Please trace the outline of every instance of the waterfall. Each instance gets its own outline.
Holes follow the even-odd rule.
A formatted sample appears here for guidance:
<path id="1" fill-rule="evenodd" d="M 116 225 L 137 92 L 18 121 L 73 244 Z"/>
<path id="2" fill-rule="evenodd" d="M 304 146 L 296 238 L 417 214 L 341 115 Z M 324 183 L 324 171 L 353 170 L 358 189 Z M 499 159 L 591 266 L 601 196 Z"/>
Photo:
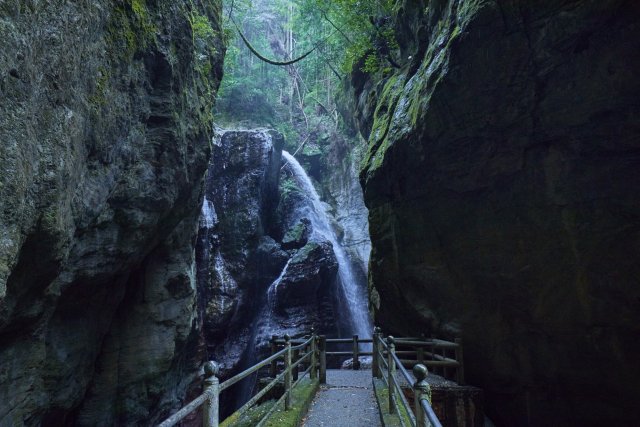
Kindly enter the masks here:
<path id="1" fill-rule="evenodd" d="M 338 263 L 339 289 L 341 298 L 340 309 L 348 314 L 352 334 L 357 334 L 362 337 L 368 337 L 372 334 L 373 325 L 369 315 L 365 288 L 364 284 L 359 284 L 353 271 L 351 262 L 344 248 L 339 242 L 335 231 L 331 224 L 330 217 L 314 186 L 306 172 L 295 158 L 284 150 L 282 154 L 288 164 L 294 179 L 309 201 L 309 205 L 305 215 L 311 221 L 314 235 L 332 243 L 334 253 Z"/>
<path id="2" fill-rule="evenodd" d="M 284 277 L 287 271 L 289 265 L 291 261 L 291 257 L 285 265 L 278 278 L 274 280 L 268 289 L 267 294 L 267 298 L 269 310 L 269 316 L 275 311 L 276 307 L 276 294 L 277 288 L 280 283 Z"/>

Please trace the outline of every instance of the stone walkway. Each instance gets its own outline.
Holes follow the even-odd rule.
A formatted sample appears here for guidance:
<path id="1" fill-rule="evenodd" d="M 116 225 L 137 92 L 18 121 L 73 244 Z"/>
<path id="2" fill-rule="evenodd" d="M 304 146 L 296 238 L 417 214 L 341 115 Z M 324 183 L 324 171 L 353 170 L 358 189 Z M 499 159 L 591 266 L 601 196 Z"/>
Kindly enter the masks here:
<path id="1" fill-rule="evenodd" d="M 370 368 L 362 371 L 342 370 L 327 370 L 327 384 L 322 385 L 312 403 L 308 413 L 303 422 L 303 426 L 308 427 L 380 427 L 381 423 L 376 401 L 373 393 L 372 376 Z"/>

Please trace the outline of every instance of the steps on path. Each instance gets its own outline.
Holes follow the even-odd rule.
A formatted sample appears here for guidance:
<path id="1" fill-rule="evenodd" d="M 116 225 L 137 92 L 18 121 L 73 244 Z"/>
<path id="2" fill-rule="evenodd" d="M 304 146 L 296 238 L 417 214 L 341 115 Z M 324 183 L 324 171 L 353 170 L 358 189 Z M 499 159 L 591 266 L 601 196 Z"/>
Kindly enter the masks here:
<path id="1" fill-rule="evenodd" d="M 377 404 L 373 392 L 372 378 L 370 370 L 355 371 L 351 370 L 327 370 L 327 383 L 322 385 L 312 403 L 307 415 L 304 420 L 302 425 L 306 427 L 378 427 L 382 425 Z"/>

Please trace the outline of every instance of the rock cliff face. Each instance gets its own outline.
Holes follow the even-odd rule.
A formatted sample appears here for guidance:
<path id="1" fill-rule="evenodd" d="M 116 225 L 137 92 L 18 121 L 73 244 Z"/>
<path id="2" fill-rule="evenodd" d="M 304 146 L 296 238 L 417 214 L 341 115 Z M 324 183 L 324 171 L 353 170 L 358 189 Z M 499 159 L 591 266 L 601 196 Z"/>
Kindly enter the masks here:
<path id="1" fill-rule="evenodd" d="M 202 194 L 202 184 L 210 151 L 211 105 L 221 74 L 223 47 L 220 36 L 219 2 L 154 1 L 4 2 L 0 5 L 0 201 L 0 425 L 99 425 L 152 424 L 183 396 L 199 363 L 193 247 Z"/>
<path id="2" fill-rule="evenodd" d="M 640 297 L 638 252 L 640 241 L 640 130 L 638 126 L 640 87 L 640 7 L 636 1 L 556 2 L 480 1 L 462 0 L 416 1 L 398 1 L 396 23 L 402 68 L 373 78 L 354 74 L 353 83 L 361 130 L 369 139 L 369 152 L 361 174 L 369 216 L 373 249 L 370 266 L 370 289 L 378 323 L 397 334 L 424 331 L 459 333 L 464 337 L 467 381 L 486 390 L 490 417 L 499 425 L 629 425 L 640 418 L 636 388 L 640 382 Z"/>
<path id="3" fill-rule="evenodd" d="M 225 131 L 215 144 L 210 164 L 197 251 L 198 255 L 199 285 L 207 343 L 211 350 L 211 357 L 221 363 L 223 376 L 236 368 L 251 338 L 252 332 L 251 324 L 265 302 L 266 289 L 279 274 L 289 257 L 269 235 L 269 231 L 275 227 L 283 138 L 278 132 L 265 130 Z"/>

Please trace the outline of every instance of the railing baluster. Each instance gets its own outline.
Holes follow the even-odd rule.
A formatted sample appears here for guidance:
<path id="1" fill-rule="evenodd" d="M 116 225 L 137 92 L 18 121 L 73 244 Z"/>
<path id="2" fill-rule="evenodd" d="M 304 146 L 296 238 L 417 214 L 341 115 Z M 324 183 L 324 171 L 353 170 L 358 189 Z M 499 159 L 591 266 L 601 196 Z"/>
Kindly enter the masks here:
<path id="1" fill-rule="evenodd" d="M 359 357 L 359 348 L 358 335 L 353 335 L 353 360 L 352 369 L 355 370 L 359 370 L 360 366 Z"/>
<path id="2" fill-rule="evenodd" d="M 284 337 L 285 341 L 285 346 L 286 350 L 284 357 L 284 366 L 285 372 L 284 391 L 286 396 L 285 399 L 285 410 L 289 410 L 291 406 L 291 386 L 292 382 L 291 367 L 291 346 L 290 337 L 287 333 Z"/>
<path id="3" fill-rule="evenodd" d="M 204 364 L 205 373 L 204 388 L 204 392 L 208 394 L 207 400 L 205 401 L 203 411 L 203 427 L 218 427 L 219 419 L 219 380 L 217 376 L 220 367 L 214 361 L 210 361 Z"/>
<path id="4" fill-rule="evenodd" d="M 320 346 L 319 353 L 320 362 L 319 373 L 319 382 L 322 384 L 326 384 L 326 336 L 322 334 L 319 338 L 319 348 Z"/>
<path id="5" fill-rule="evenodd" d="M 450 379 L 449 370 L 446 365 L 443 365 L 443 377 L 447 379 Z M 447 354 L 446 350 L 448 350 L 444 347 L 442 347 L 441 350 L 441 356 L 445 361 L 447 358 Z"/>
<path id="6" fill-rule="evenodd" d="M 277 360 L 273 360 L 271 363 L 270 370 L 270 376 L 271 378 L 275 378 L 277 374 Z M 277 349 L 277 337 L 276 335 L 272 335 L 271 340 L 271 355 L 275 354 L 278 350 Z"/>
<path id="7" fill-rule="evenodd" d="M 379 343 L 378 343 L 380 332 L 379 334 L 380 329 L 378 327 L 374 327 L 373 336 L 373 343 L 372 347 L 373 351 L 372 360 L 372 373 L 375 378 L 380 378 L 381 376 L 380 372 L 379 351 Z"/>
<path id="8" fill-rule="evenodd" d="M 317 336 L 313 327 L 311 330 L 312 341 L 311 342 L 311 368 L 310 375 L 311 379 L 316 379 L 318 375 L 317 366 Z"/>
<path id="9" fill-rule="evenodd" d="M 421 345 L 417 347 L 417 362 L 420 364 L 424 364 L 424 347 Z M 425 335 L 423 332 L 420 337 L 421 341 L 425 341 Z"/>
<path id="10" fill-rule="evenodd" d="M 457 376 L 457 381 L 459 385 L 464 385 L 464 372 L 463 355 L 462 338 L 456 338 L 455 341 L 458 346 L 455 350 L 455 358 L 459 364 L 456 370 Z"/>
<path id="11" fill-rule="evenodd" d="M 300 365 L 296 365 L 296 367 L 292 369 L 292 381 L 296 381 L 298 378 Z M 299 358 L 300 352 L 297 348 L 296 350 L 293 350 L 292 359 L 292 363 L 295 363 Z"/>
<path id="12" fill-rule="evenodd" d="M 387 373 L 388 377 L 389 403 L 389 413 L 396 413 L 396 408 L 394 396 L 395 390 L 393 383 L 393 377 L 395 374 L 395 360 L 393 356 L 395 349 L 395 342 L 393 336 L 387 336 L 388 352 L 388 371 Z"/>

